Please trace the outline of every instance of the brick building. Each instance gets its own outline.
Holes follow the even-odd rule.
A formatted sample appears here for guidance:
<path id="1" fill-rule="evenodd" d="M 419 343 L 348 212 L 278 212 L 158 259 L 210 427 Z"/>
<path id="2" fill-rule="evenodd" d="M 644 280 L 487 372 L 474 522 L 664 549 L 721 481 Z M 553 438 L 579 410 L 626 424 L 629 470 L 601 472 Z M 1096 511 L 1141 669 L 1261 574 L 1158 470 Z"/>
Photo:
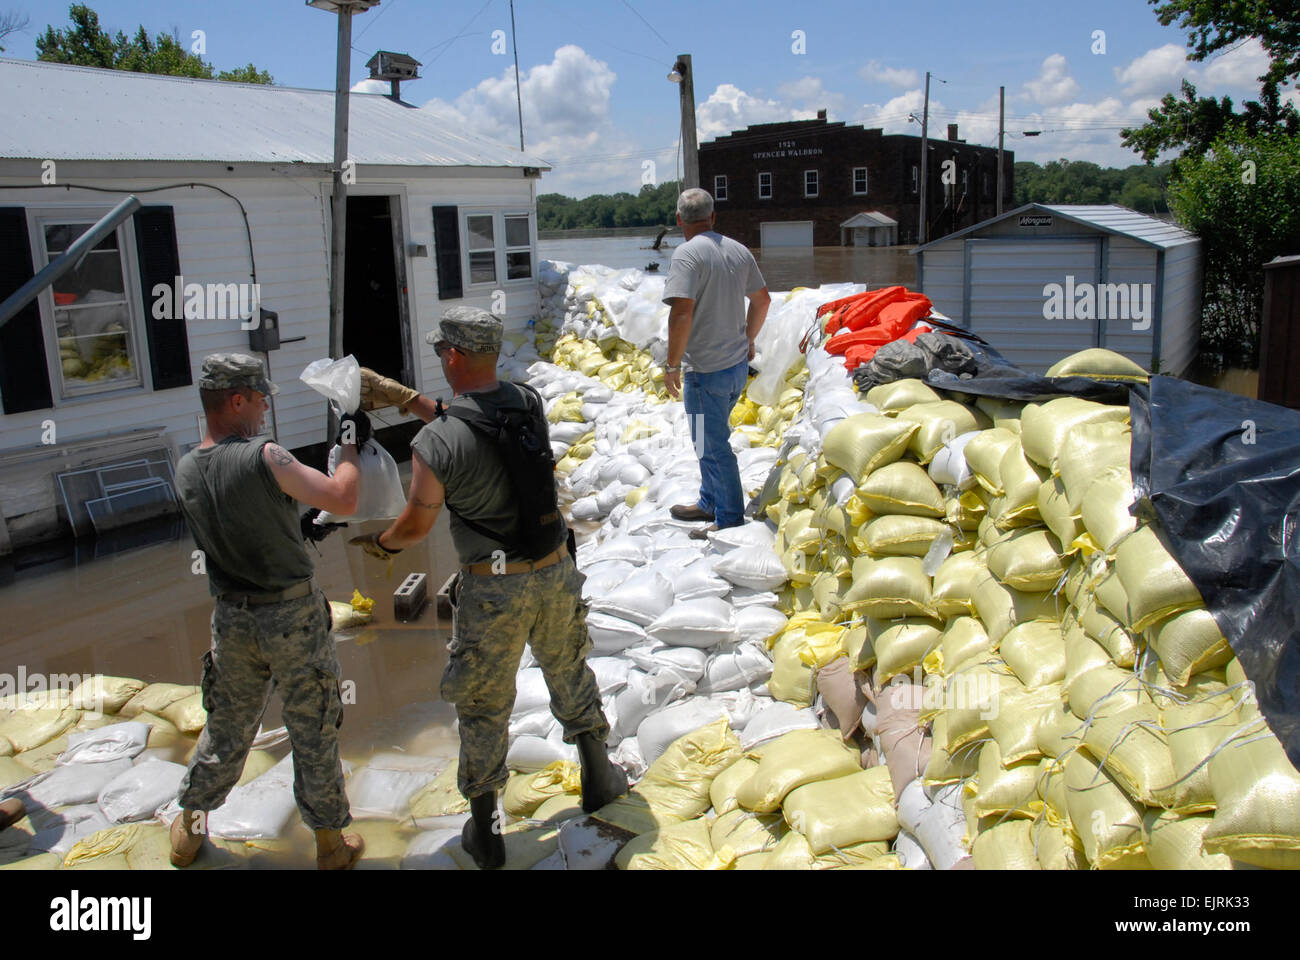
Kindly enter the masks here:
<path id="1" fill-rule="evenodd" d="M 718 230 L 752 247 L 880 245 L 916 242 L 919 224 L 920 142 L 915 135 L 885 135 L 881 129 L 828 121 L 823 110 L 815 120 L 753 125 L 699 146 L 700 185 L 714 195 Z M 948 125 L 948 140 L 929 138 L 928 190 L 929 240 L 982 221 L 996 214 L 997 149 L 972 145 L 958 139 L 957 124 Z M 1004 151 L 1004 210 L 1012 205 L 1014 155 Z M 944 183 L 946 161 L 950 161 L 952 183 Z"/>

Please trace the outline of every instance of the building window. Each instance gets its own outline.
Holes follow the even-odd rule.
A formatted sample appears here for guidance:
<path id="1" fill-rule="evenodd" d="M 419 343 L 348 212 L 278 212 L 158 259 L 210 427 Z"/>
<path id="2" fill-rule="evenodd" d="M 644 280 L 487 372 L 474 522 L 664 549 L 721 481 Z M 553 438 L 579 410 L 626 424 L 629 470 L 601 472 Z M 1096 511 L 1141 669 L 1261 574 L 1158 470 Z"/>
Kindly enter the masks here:
<path id="1" fill-rule="evenodd" d="M 961 174 L 962 190 L 963 195 L 969 194 L 969 169 L 963 169 Z"/>
<path id="2" fill-rule="evenodd" d="M 493 216 L 488 214 L 466 216 L 467 245 L 469 264 L 469 282 L 472 284 L 497 282 L 495 238 Z"/>
<path id="3" fill-rule="evenodd" d="M 914 194 L 918 192 L 919 177 L 918 172 L 918 166 L 914 164 L 911 167 L 911 192 Z"/>
<path id="4" fill-rule="evenodd" d="M 989 177 L 987 172 L 983 172 L 981 175 L 981 196 L 986 198 L 990 195 L 989 184 Z"/>
<path id="5" fill-rule="evenodd" d="M 129 249 L 125 225 L 104 239 L 45 293 L 47 345 L 57 346 L 58 372 L 51 382 L 59 385 L 58 395 L 65 399 L 143 385 L 139 356 L 139 336 L 127 290 L 135 288 L 125 251 Z M 42 267 L 55 259 L 94 224 L 95 218 L 76 219 L 63 216 L 36 219 L 42 247 Z"/>
<path id="6" fill-rule="evenodd" d="M 759 199 L 771 199 L 773 195 L 772 173 L 758 173 L 758 195 Z"/>
<path id="7" fill-rule="evenodd" d="M 530 279 L 532 275 L 531 257 L 532 253 L 530 219 L 526 213 L 522 215 L 508 215 L 504 216 L 506 248 L 506 280 Z"/>
<path id="8" fill-rule="evenodd" d="M 728 190 L 727 177 L 724 175 L 717 175 L 714 179 L 714 197 L 715 201 L 724 201 L 728 199 Z"/>
<path id="9" fill-rule="evenodd" d="M 853 169 L 853 191 L 854 195 L 866 195 L 868 192 L 868 173 L 866 167 L 858 167 Z"/>
<path id="10" fill-rule="evenodd" d="M 805 196 L 810 198 L 819 196 L 819 172 L 816 170 L 805 171 Z"/>

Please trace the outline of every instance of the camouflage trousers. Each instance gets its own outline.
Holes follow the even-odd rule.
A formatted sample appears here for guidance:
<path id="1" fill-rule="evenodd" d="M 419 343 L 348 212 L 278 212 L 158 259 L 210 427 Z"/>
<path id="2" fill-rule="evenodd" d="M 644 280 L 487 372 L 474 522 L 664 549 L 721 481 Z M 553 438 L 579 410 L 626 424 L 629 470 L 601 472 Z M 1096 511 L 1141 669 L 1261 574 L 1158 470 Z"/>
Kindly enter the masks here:
<path id="1" fill-rule="evenodd" d="M 273 690 L 279 690 L 293 755 L 295 798 L 304 823 L 311 829 L 339 829 L 351 822 L 338 748 L 338 730 L 342 722 L 338 659 L 330 633 L 331 619 L 326 598 L 318 589 L 310 596 L 268 605 L 237 605 L 217 599 L 211 621 L 212 650 L 203 656 L 202 698 L 208 717 L 180 789 L 179 800 L 185 810 L 210 811 L 220 806 L 238 780 Z"/>
<path id="2" fill-rule="evenodd" d="M 603 743 L 609 732 L 594 675 L 585 660 L 591 646 L 586 624 L 586 606 L 581 597 L 583 578 L 569 557 L 536 572 L 505 575 L 475 575 L 462 571 L 452 587 L 453 635 L 448 645 L 449 659 L 441 681 L 441 697 L 456 706 L 461 741 L 457 784 L 463 796 L 470 798 L 503 788 L 507 780 L 508 727 L 516 695 L 516 673 L 527 642 L 543 673 L 550 694 L 552 715 L 563 725 L 565 742 L 574 743 L 581 734 L 589 733 Z"/>

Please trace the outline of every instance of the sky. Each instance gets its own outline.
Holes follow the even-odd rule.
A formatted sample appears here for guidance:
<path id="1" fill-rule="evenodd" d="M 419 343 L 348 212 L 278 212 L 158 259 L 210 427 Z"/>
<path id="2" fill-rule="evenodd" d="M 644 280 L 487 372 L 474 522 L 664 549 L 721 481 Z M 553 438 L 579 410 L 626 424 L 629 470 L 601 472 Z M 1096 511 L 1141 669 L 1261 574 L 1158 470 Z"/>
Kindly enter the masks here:
<path id="1" fill-rule="evenodd" d="M 926 70 L 931 72 L 930 136 L 944 137 L 951 121 L 969 143 L 997 146 L 999 85 L 1006 86 L 1006 148 L 1019 160 L 1085 159 L 1111 167 L 1141 162 L 1120 144 L 1119 128 L 1144 122 L 1147 111 L 1186 77 L 1202 94 L 1255 100 L 1268 57 L 1253 39 L 1202 64 L 1186 60 L 1186 35 L 1175 26 L 1163 27 L 1143 0 L 882 3 L 827 0 L 804 7 L 785 0 L 568 0 L 514 0 L 526 151 L 551 165 L 538 190 L 575 196 L 639 190 L 648 170 L 660 181 L 676 177 L 679 166 L 679 88 L 666 78 L 679 52 L 692 54 L 700 142 L 755 123 L 812 118 L 824 107 L 830 119 L 918 135 Z M 420 79 L 402 84 L 403 99 L 446 115 L 449 125 L 518 146 L 519 132 L 509 0 L 386 0 L 354 20 L 351 63 L 353 90 L 386 93 L 389 85 L 367 80 L 366 61 L 380 48 L 410 54 L 423 63 Z M 251 62 L 285 85 L 329 90 L 334 86 L 337 18 L 297 0 L 91 0 L 103 26 L 111 31 L 177 32 L 188 45 L 204 44 L 204 58 L 222 70 Z M 35 39 L 48 25 L 67 26 L 68 0 L 0 0 L 0 9 L 29 17 L 30 26 L 5 40 L 5 57 L 36 58 Z M 1285 96 L 1300 104 L 1294 87 Z"/>

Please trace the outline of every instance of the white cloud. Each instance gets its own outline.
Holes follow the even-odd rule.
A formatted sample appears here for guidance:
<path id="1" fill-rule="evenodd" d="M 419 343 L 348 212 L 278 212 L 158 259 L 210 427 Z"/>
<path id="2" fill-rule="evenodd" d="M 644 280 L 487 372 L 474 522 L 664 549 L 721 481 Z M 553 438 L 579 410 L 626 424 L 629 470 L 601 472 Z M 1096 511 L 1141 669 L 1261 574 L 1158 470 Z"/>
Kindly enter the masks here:
<path id="1" fill-rule="evenodd" d="M 350 89 L 351 93 L 388 95 L 391 91 L 391 86 L 389 82 L 385 81 L 366 78 L 355 83 Z"/>
<path id="2" fill-rule="evenodd" d="M 827 109 L 832 113 L 841 108 L 846 98 L 841 94 L 830 91 L 825 88 L 822 79 L 818 77 L 805 76 L 794 82 L 783 85 L 778 90 L 781 96 L 796 103 L 801 107 L 815 109 Z"/>
<path id="3" fill-rule="evenodd" d="M 1058 53 L 1048 56 L 1043 62 L 1038 77 L 1024 85 L 1033 100 L 1041 104 L 1051 106 L 1069 101 L 1079 93 L 1079 85 L 1069 73 L 1066 57 Z"/>
<path id="4" fill-rule="evenodd" d="M 732 84 L 719 85 L 705 102 L 697 106 L 697 128 L 700 142 L 755 124 L 815 118 L 816 110 L 802 109 L 781 101 L 756 97 L 749 94 Z"/>
<path id="5" fill-rule="evenodd" d="M 1123 87 L 1124 94 L 1129 97 L 1150 96 L 1161 97 L 1165 92 L 1177 92 L 1184 77 L 1194 82 L 1195 72 L 1191 64 L 1187 61 L 1185 47 L 1171 43 L 1148 51 L 1121 68 L 1115 68 L 1116 79 Z"/>
<path id="6" fill-rule="evenodd" d="M 899 133 L 912 132 L 919 136 L 920 126 L 909 122 L 907 114 L 912 113 L 921 118 L 924 104 L 924 92 L 918 89 L 905 92 L 882 105 L 873 103 L 861 105 L 851 122 L 862 124 L 867 127 L 880 127 L 887 133 Z M 940 102 L 932 97 L 930 101 L 931 108 L 936 111 L 944 108 Z M 932 118 L 932 125 L 936 122 Z"/>
<path id="7" fill-rule="evenodd" d="M 858 71 L 858 75 L 865 81 L 869 83 L 882 83 L 890 86 L 905 87 L 917 84 L 919 77 L 918 73 L 915 69 L 907 68 L 897 68 L 885 66 L 875 60 L 871 60 Z"/>
<path id="8" fill-rule="evenodd" d="M 1269 56 L 1256 37 L 1250 39 L 1207 62 L 1204 68 L 1204 79 L 1207 84 L 1231 90 L 1249 90 L 1253 95 L 1258 93 L 1259 85 L 1258 78 L 1269 69 Z"/>

